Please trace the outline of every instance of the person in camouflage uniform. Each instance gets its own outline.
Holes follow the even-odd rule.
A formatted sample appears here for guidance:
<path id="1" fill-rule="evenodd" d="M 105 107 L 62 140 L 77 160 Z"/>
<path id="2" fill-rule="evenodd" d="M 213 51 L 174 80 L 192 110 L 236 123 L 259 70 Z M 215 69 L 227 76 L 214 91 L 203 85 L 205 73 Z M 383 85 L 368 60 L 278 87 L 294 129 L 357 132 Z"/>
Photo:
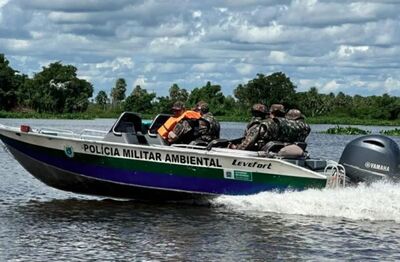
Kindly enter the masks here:
<path id="1" fill-rule="evenodd" d="M 295 141 L 296 142 L 305 142 L 305 141 L 311 130 L 310 126 L 304 121 L 305 118 L 301 111 L 297 109 L 292 109 L 287 112 L 287 113 L 285 118 L 289 121 L 291 128 L 297 132 L 297 135 L 293 134 L 294 135 L 291 135 Z"/>
<path id="2" fill-rule="evenodd" d="M 286 143 L 305 142 L 305 140 L 309 134 L 311 129 L 309 125 L 304 122 L 304 117 L 298 109 L 292 109 L 288 111 L 285 117 L 277 117 L 273 119 L 278 123 L 279 127 L 279 134 L 277 140 L 278 141 Z"/>
<path id="3" fill-rule="evenodd" d="M 281 117 L 285 117 L 285 109 L 283 105 L 281 104 L 273 104 L 270 106 L 269 113 L 269 117 L 272 118 Z"/>
<path id="4" fill-rule="evenodd" d="M 199 101 L 201 102 L 198 102 L 193 110 L 200 113 L 201 117 L 198 121 L 198 130 L 197 134 L 198 140 L 208 143 L 212 141 L 213 140 L 220 138 L 220 124 L 209 110 L 209 107 L 207 103 L 203 101 Z"/>
<path id="5" fill-rule="evenodd" d="M 268 113 L 266 106 L 262 104 L 255 104 L 252 108 L 252 114 L 253 116 L 250 122 L 247 126 L 243 139 L 240 144 L 236 145 L 231 145 L 230 148 L 234 148 L 242 150 L 258 151 L 262 149 L 270 140 L 275 140 L 279 132 L 279 128 L 276 122 L 271 118 L 266 117 Z"/>

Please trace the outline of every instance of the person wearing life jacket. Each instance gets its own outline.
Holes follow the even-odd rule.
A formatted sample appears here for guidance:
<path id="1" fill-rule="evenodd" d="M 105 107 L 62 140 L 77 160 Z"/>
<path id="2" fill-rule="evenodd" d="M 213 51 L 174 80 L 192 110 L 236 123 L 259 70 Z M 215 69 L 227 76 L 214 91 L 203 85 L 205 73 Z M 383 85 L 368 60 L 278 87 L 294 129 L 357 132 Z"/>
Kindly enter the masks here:
<path id="1" fill-rule="evenodd" d="M 183 102 L 178 101 L 173 104 L 172 110 L 173 114 L 157 131 L 159 135 L 171 144 L 176 143 L 180 143 L 187 144 L 194 140 L 197 134 L 196 133 L 198 130 L 198 119 L 200 119 L 201 115 L 199 112 L 192 111 L 190 110 L 186 110 Z"/>

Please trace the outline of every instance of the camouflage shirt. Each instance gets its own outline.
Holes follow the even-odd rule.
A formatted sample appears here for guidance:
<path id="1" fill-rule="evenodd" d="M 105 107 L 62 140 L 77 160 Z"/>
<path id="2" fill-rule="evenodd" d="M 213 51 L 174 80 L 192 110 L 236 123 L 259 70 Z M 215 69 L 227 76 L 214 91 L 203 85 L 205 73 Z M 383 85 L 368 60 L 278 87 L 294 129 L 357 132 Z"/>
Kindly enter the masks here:
<path id="1" fill-rule="evenodd" d="M 245 132 L 245 136 L 242 141 L 237 147 L 237 149 L 245 150 L 258 151 L 262 149 L 264 145 L 270 141 L 274 140 L 278 137 L 279 131 L 278 124 L 273 120 L 269 118 L 265 119 L 262 119 L 254 117 L 248 125 Z"/>
<path id="2" fill-rule="evenodd" d="M 195 140 L 196 134 L 195 136 L 195 132 L 197 128 L 197 124 L 198 124 L 197 120 L 187 119 L 182 119 L 182 120 L 178 122 L 174 128 L 168 135 L 168 140 L 171 144 L 176 143 L 184 144 L 188 144 L 192 141 Z"/>
<path id="3" fill-rule="evenodd" d="M 280 118 L 276 118 L 276 120 L 279 124 L 279 130 L 278 141 L 291 143 L 298 142 L 304 142 L 311 130 L 310 126 L 308 124 L 301 120 L 291 120 L 284 118 L 278 117 Z"/>
<path id="4" fill-rule="evenodd" d="M 205 142 L 210 142 L 215 139 L 218 139 L 220 136 L 220 125 L 219 123 L 212 114 L 212 113 L 208 112 L 208 113 L 202 115 L 202 116 L 199 120 L 198 134 L 197 135 L 199 139 Z"/>

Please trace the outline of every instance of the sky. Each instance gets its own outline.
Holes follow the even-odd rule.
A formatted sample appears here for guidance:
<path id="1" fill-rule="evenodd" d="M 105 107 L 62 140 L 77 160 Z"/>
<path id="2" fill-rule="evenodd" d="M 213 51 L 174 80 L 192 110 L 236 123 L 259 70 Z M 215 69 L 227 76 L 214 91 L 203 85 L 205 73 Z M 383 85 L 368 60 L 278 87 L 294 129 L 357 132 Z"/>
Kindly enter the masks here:
<path id="1" fill-rule="evenodd" d="M 109 93 L 118 78 L 124 78 L 127 83 L 127 96 L 137 84 L 159 96 L 168 95 L 168 89 L 175 83 L 188 90 L 205 85 L 207 81 L 221 85 L 224 95 L 231 95 L 238 84 L 245 84 L 259 73 L 266 75 L 283 71 L 297 87 L 296 92 L 308 91 L 310 87 L 317 87 L 320 93 L 341 92 L 351 95 L 381 95 L 385 93 L 400 97 L 400 0 L 368 0 L 364 1 L 338 0 L 192 0 L 112 0 L 0 0 L 0 53 L 4 53 L 12 68 L 30 76 L 41 71 L 43 67 L 57 61 L 75 66 L 78 70 L 78 77 L 88 80 L 93 84 L 95 92 L 103 90 Z"/>

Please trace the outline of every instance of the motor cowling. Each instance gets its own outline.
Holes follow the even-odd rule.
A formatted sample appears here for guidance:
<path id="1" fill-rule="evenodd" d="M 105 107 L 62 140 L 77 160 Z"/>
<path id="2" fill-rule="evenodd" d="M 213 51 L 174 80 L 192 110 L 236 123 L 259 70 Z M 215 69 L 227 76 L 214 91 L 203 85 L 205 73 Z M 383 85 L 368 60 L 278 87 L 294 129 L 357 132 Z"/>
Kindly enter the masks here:
<path id="1" fill-rule="evenodd" d="M 381 179 L 389 179 L 396 180 L 400 178 L 400 150 L 398 144 L 389 137 L 381 135 L 367 135 L 355 139 L 347 144 L 340 158 L 339 163 L 345 166 L 346 174 L 353 182 L 372 182 Z"/>

